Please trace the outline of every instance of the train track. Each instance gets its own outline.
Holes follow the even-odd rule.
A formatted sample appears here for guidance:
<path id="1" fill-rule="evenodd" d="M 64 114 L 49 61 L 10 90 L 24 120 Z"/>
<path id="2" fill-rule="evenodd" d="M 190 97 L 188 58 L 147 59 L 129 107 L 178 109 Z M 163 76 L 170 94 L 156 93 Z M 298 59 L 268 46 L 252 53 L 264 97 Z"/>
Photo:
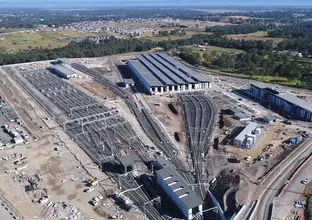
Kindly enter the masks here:
<path id="1" fill-rule="evenodd" d="M 82 92 L 76 90 L 67 83 L 49 72 L 45 70 L 41 70 L 28 72 L 24 72 L 21 76 L 17 76 L 17 73 L 10 68 L 5 67 L 4 70 L 54 119 L 61 125 L 67 120 L 90 116 L 109 111 L 105 106 L 95 105 L 91 108 L 85 109 L 80 109 L 70 114 L 72 108 L 78 107 L 82 105 L 89 105 L 97 102 Z M 119 152 L 114 146 L 114 139 L 109 136 L 113 133 L 119 134 L 121 139 L 126 140 L 134 136 L 135 132 L 129 122 L 122 123 L 117 126 L 113 126 L 105 129 L 101 129 L 108 125 L 112 125 L 120 123 L 123 119 L 119 116 L 115 118 L 107 120 L 105 125 L 103 122 L 96 122 L 85 126 L 85 132 L 81 133 L 81 127 L 76 125 L 69 125 L 66 131 L 92 159 L 99 164 L 105 162 L 105 158 L 113 153 L 117 158 L 121 156 Z M 146 161 L 150 156 L 144 152 L 144 145 L 138 137 L 131 142 L 131 146 L 140 157 Z M 129 198 L 140 208 L 148 199 L 142 190 L 129 193 Z M 163 219 L 154 206 L 148 206 L 141 210 L 146 212 L 147 217 L 150 219 Z M 57 115 L 46 101 L 49 100 L 64 113 L 61 115 Z M 133 182 L 130 184 L 123 182 L 121 185 L 123 189 L 128 189 L 138 185 Z M 23 76 L 31 86 L 25 85 L 25 81 L 21 80 Z M 39 93 L 44 94 L 46 100 L 42 100 L 42 94 L 40 98 Z M 114 175 L 114 174 L 106 172 L 110 176 Z M 33 87 L 38 91 L 34 92 Z"/>
<path id="2" fill-rule="evenodd" d="M 198 92 L 194 93 L 186 93 L 179 95 L 182 103 L 182 115 L 185 129 L 187 137 L 187 143 L 189 151 L 192 157 L 193 164 L 195 175 L 196 183 L 200 186 L 195 190 L 202 198 L 206 198 L 205 179 L 204 181 L 203 171 L 205 167 L 205 162 L 203 159 L 205 153 L 208 149 L 208 145 L 210 141 L 211 135 L 215 121 L 215 117 L 216 113 L 214 106 L 208 98 L 203 93 Z"/>
<path id="3" fill-rule="evenodd" d="M 190 173 L 181 162 L 177 157 L 175 153 L 176 150 L 168 137 L 168 136 L 154 120 L 146 109 L 139 109 L 138 107 L 132 99 L 129 99 L 129 93 L 125 90 L 117 87 L 117 85 L 107 79 L 100 73 L 94 69 L 90 69 L 83 65 L 74 63 L 73 62 L 72 67 L 92 77 L 97 82 L 111 89 L 124 99 L 126 103 L 130 109 L 136 116 L 141 126 L 145 132 L 159 149 L 162 150 L 167 157 L 170 158 L 170 162 L 175 166 L 177 170 L 185 179 L 189 184 L 194 183 L 194 179 Z"/>

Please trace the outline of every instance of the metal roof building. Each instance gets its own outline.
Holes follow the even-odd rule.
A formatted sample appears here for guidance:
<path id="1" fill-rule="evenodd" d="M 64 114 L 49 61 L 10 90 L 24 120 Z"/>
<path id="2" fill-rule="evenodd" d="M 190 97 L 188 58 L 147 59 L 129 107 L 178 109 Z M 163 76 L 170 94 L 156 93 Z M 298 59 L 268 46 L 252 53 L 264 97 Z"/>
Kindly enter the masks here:
<path id="1" fill-rule="evenodd" d="M 63 78 L 69 79 L 70 78 L 74 78 L 78 77 L 77 73 L 72 67 L 67 64 L 63 63 L 65 64 L 57 64 L 52 67 L 52 72 L 59 76 Z"/>
<path id="2" fill-rule="evenodd" d="M 261 129 L 257 123 L 251 122 L 234 138 L 233 143 L 233 145 L 237 147 L 246 148 L 248 149 L 252 147 L 252 145 L 256 143 L 257 142 L 259 138 L 261 133 Z"/>
<path id="3" fill-rule="evenodd" d="M 163 168 L 155 172 L 157 178 L 157 182 L 180 210 L 187 219 L 192 219 L 196 217 L 194 216 L 202 215 L 202 207 L 204 202 L 202 200 L 191 188 L 183 178 L 170 166 L 164 166 Z"/>
<path id="4" fill-rule="evenodd" d="M 268 84 L 260 82 L 255 82 L 257 83 L 252 83 L 248 92 L 251 95 L 256 99 L 263 103 L 270 104 L 272 109 L 276 111 L 283 116 L 285 116 L 306 121 L 312 121 L 312 104 L 291 94 L 283 92 L 278 91 Z"/>
<path id="5" fill-rule="evenodd" d="M 155 53 L 153 54 L 144 54 L 136 56 L 135 58 L 128 61 L 128 65 L 131 71 L 133 79 L 149 94 L 154 94 L 168 92 L 179 91 L 192 90 L 205 89 L 210 87 L 210 82 L 205 78 L 199 74 L 177 61 L 164 54 L 160 53 Z"/>

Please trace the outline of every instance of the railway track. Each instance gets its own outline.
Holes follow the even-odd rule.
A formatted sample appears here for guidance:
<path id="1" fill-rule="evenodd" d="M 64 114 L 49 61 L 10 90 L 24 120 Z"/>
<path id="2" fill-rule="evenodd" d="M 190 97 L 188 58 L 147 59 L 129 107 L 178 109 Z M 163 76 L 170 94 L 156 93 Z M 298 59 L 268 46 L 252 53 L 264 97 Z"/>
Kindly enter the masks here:
<path id="1" fill-rule="evenodd" d="M 205 162 L 203 159 L 205 153 L 208 149 L 208 145 L 210 141 L 212 131 L 215 120 L 215 116 L 216 112 L 213 105 L 209 99 L 202 93 L 197 92 L 195 93 L 189 93 L 181 94 L 180 97 L 182 104 L 182 115 L 185 129 L 187 137 L 187 143 L 190 154 L 191 153 L 195 175 L 196 182 L 199 186 L 195 191 L 204 199 L 206 195 L 205 182 L 203 174 L 205 166 Z"/>
<path id="2" fill-rule="evenodd" d="M 97 102 L 82 92 L 76 90 L 71 86 L 56 76 L 45 70 L 41 70 L 29 72 L 24 72 L 21 76 L 17 76 L 17 73 L 10 68 L 3 68 L 25 91 L 29 93 L 38 104 L 53 118 L 62 126 L 65 121 L 69 119 L 78 119 L 78 118 L 90 116 L 109 111 L 105 106 L 95 105 L 91 108 L 85 109 L 81 109 L 71 112 L 71 108 L 76 108 L 82 105 L 90 105 Z M 107 156 L 110 156 L 112 152 L 117 158 L 121 156 L 119 152 L 114 146 L 114 139 L 110 136 L 112 132 L 120 134 L 121 139 L 126 140 L 135 135 L 135 131 L 128 122 L 119 124 L 124 119 L 116 115 L 116 118 L 106 120 L 106 124 L 100 121 L 85 126 L 85 132 L 81 133 L 81 127 L 74 124 L 69 126 L 66 131 L 93 160 L 100 165 L 106 160 Z M 129 193 L 129 198 L 140 208 L 148 199 L 142 190 Z M 149 155 L 143 151 L 144 145 L 137 136 L 131 144 L 132 147 L 142 160 L 143 158 L 148 161 Z M 163 219 L 154 206 L 148 206 L 141 210 L 146 212 L 147 217 L 150 219 Z M 62 115 L 56 115 L 56 113 L 46 101 L 49 100 L 63 112 Z M 130 184 L 126 183 L 126 181 L 121 184 L 124 189 L 129 189 L 129 187 L 138 186 L 133 177 L 134 182 Z M 23 76 L 31 86 L 25 85 L 25 81 L 21 80 Z M 113 125 L 118 124 L 117 126 L 107 128 L 107 125 Z M 45 100 L 43 100 L 39 93 L 44 94 Z M 114 174 L 105 172 L 109 175 L 113 175 Z M 36 92 L 32 89 L 36 88 Z"/>
<path id="3" fill-rule="evenodd" d="M 102 74 L 95 70 L 87 68 L 87 67 L 81 64 L 72 64 L 72 67 L 92 77 L 97 82 L 108 88 L 112 89 L 117 94 L 123 98 L 130 109 L 136 116 L 141 126 L 145 132 L 159 149 L 162 150 L 167 157 L 170 158 L 170 162 L 175 166 L 177 170 L 185 179 L 189 184 L 194 183 L 194 178 L 177 157 L 175 153 L 176 150 L 167 135 L 154 120 L 146 109 L 139 109 L 138 107 L 132 99 L 129 99 L 129 93 L 125 90 L 117 87 L 117 85 L 105 78 Z"/>

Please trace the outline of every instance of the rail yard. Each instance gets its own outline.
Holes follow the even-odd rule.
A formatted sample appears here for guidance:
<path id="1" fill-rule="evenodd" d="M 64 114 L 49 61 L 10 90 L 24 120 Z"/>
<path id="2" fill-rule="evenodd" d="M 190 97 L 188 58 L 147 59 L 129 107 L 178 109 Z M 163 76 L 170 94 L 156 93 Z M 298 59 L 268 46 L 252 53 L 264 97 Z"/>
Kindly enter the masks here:
<path id="1" fill-rule="evenodd" d="M 13 218 L 22 219 L 105 219 L 112 218 L 135 219 L 228 219 L 232 218 L 243 219 L 258 215 L 257 201 L 261 199 L 273 200 L 260 186 L 274 180 L 274 174 L 289 157 L 296 158 L 296 153 L 307 147 L 312 126 L 307 122 L 289 118 L 272 108 L 251 96 L 249 86 L 256 83 L 248 80 L 217 76 L 207 73 L 195 73 L 190 67 L 186 68 L 173 58 L 163 64 L 165 68 L 159 68 L 163 55 L 146 55 L 145 57 L 156 57 L 157 61 L 143 60 L 136 70 L 145 69 L 148 73 L 134 73 L 143 78 L 127 78 L 134 70 L 125 68 L 129 72 L 123 72 L 118 65 L 127 65 L 127 60 L 136 60 L 130 56 L 117 56 L 89 59 L 58 60 L 3 66 L 0 71 L 1 76 L 0 95 L 3 102 L 1 106 L 1 156 L 0 171 L 5 174 L 0 183 L 1 200 Z M 142 91 L 139 80 L 153 84 L 155 80 L 163 83 L 163 88 L 155 88 L 151 94 L 144 94 L 149 90 L 146 84 Z M 54 65 L 64 65 L 58 70 L 71 72 L 71 76 L 53 71 Z M 282 87 L 279 91 L 293 93 L 293 89 Z M 23 206 L 23 202 L 32 208 L 32 213 Z M 156 74 L 167 77 L 165 81 Z M 169 89 L 169 80 L 173 87 Z M 204 87 L 202 82 L 210 84 Z M 310 102 L 307 95 L 305 102 Z M 7 191 L 10 187 L 16 190 Z M 185 86 L 190 81 L 192 85 Z"/>

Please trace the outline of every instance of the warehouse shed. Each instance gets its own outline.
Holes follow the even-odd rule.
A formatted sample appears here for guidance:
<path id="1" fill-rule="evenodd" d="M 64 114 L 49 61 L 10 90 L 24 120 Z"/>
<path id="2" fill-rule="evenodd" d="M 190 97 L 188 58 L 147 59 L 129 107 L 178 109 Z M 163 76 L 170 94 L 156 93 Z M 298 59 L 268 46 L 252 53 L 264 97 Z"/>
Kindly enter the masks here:
<path id="1" fill-rule="evenodd" d="M 312 121 L 312 104 L 289 93 L 279 91 L 274 88 L 270 85 L 265 83 L 259 82 L 255 82 L 251 84 L 250 88 L 247 92 L 258 101 L 263 104 L 270 106 L 270 108 L 280 114 L 280 115 L 288 117 L 305 121 Z"/>
<path id="2" fill-rule="evenodd" d="M 64 63 L 65 64 L 57 64 L 52 67 L 52 73 L 53 73 L 59 76 L 59 77 L 67 79 L 72 78 L 77 78 L 78 76 L 77 72 L 70 66 L 69 65 Z"/>
<path id="3" fill-rule="evenodd" d="M 157 182 L 162 188 L 174 203 L 179 209 L 187 220 L 193 219 L 198 216 L 203 216 L 203 202 L 201 198 L 196 194 L 182 177 L 170 166 L 165 166 L 161 169 L 156 171 Z"/>
<path id="4" fill-rule="evenodd" d="M 198 73 L 187 67 L 178 61 L 177 61 L 162 53 L 156 53 L 152 54 L 144 54 L 136 56 L 135 58 L 128 61 L 128 66 L 132 74 L 132 78 L 134 79 L 137 84 L 144 88 L 145 92 L 149 94 L 157 94 L 161 93 L 182 91 L 191 90 L 197 90 L 210 88 L 211 84 L 209 81 Z"/>

